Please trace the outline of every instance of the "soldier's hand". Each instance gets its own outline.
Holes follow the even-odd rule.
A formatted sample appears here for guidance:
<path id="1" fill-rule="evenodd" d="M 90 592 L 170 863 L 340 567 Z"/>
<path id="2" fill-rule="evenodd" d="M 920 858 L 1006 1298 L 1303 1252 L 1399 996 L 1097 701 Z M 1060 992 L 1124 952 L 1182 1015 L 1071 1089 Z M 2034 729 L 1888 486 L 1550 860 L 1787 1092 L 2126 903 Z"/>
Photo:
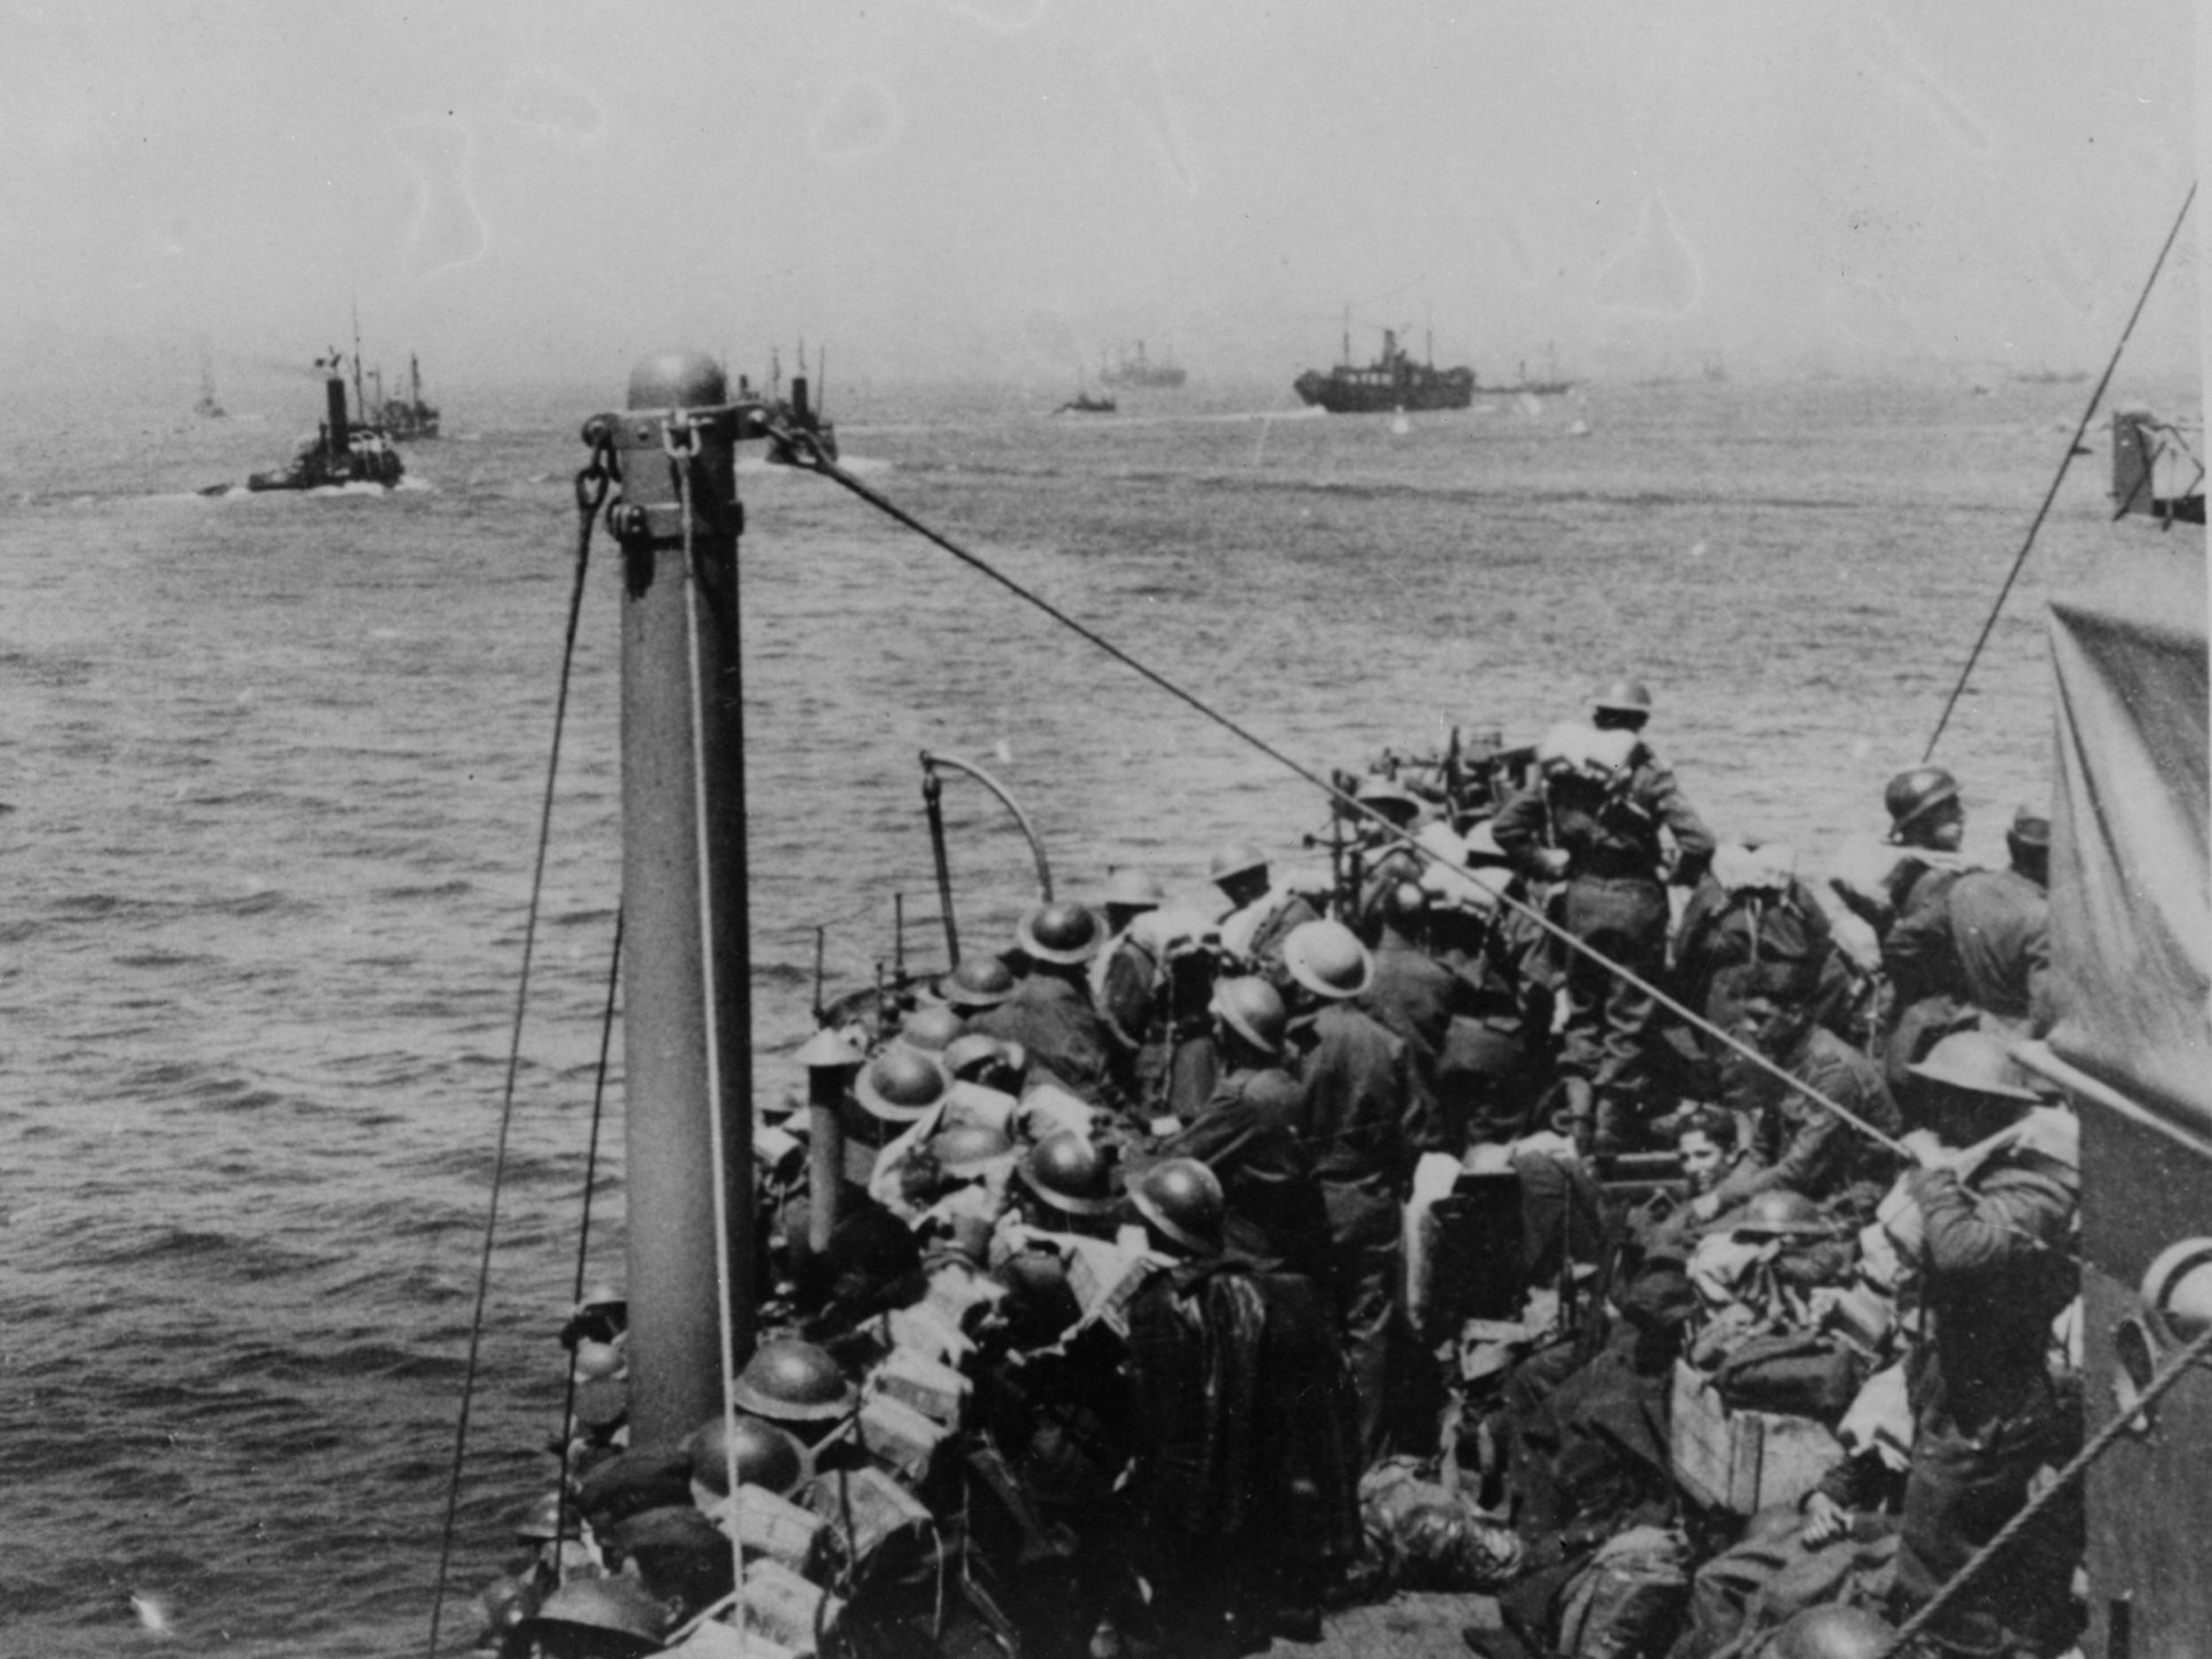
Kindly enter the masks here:
<path id="1" fill-rule="evenodd" d="M 1809 1547 L 1816 1548 L 1843 1537 L 1850 1529 L 1853 1521 L 1850 1513 L 1824 1494 L 1816 1491 L 1809 1496 L 1804 1504 L 1804 1517 L 1799 1533 L 1800 1541 Z"/>
<path id="2" fill-rule="evenodd" d="M 1919 1167 L 1929 1170 L 1942 1167 L 1950 1162 L 1951 1155 L 1931 1130 L 1922 1128 L 1913 1130 L 1902 1137 L 1901 1144 Z"/>

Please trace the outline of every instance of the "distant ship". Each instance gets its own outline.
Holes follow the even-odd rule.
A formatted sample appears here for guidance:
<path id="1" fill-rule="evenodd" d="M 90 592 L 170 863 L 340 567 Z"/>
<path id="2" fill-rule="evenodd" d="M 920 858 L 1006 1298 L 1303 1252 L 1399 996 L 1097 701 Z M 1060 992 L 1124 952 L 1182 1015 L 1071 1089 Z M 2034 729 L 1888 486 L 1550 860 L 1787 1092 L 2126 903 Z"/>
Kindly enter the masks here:
<path id="1" fill-rule="evenodd" d="M 787 430 L 808 434 L 826 459 L 835 463 L 840 456 L 834 424 L 826 418 L 824 391 L 826 382 L 826 349 L 818 347 L 818 373 L 811 385 L 807 373 L 803 340 L 798 345 L 799 371 L 791 377 L 788 396 L 785 393 L 780 351 L 772 347 L 771 384 L 764 396 L 753 388 L 747 374 L 738 376 L 738 402 L 759 400 L 766 418 Z M 771 455 L 783 459 L 782 447 L 780 443 Z"/>
<path id="2" fill-rule="evenodd" d="M 1111 395 L 1093 395 L 1087 391 L 1079 391 L 1075 397 L 1060 405 L 1054 412 L 1057 414 L 1078 413 L 1114 413 L 1118 407 L 1116 400 Z"/>
<path id="3" fill-rule="evenodd" d="M 349 411 L 343 368 L 345 359 L 334 350 L 315 363 L 326 388 L 326 416 L 315 433 L 301 437 L 286 465 L 250 474 L 245 488 L 254 492 L 300 491 L 361 482 L 390 488 L 400 481 L 405 469 L 398 451 L 380 427 L 357 419 Z M 219 495 L 228 493 L 231 486 L 219 484 L 203 488 L 202 495 Z M 357 358 L 356 402 L 366 405 L 360 394 Z"/>
<path id="4" fill-rule="evenodd" d="M 1474 370 L 1464 365 L 1440 371 L 1432 363 L 1417 365 L 1399 344 L 1396 330 L 1385 329 L 1383 351 L 1375 362 L 1363 368 L 1351 365 L 1348 329 L 1345 339 L 1344 360 L 1325 374 L 1309 369 L 1293 385 L 1305 404 L 1317 405 L 1333 413 L 1371 413 L 1463 409 L 1469 407 L 1477 387 Z"/>
<path id="5" fill-rule="evenodd" d="M 216 398 L 211 375 L 211 358 L 204 349 L 201 355 L 201 393 L 194 407 L 196 414 L 206 419 L 224 419 L 227 412 Z"/>
<path id="6" fill-rule="evenodd" d="M 1141 339 L 1135 344 L 1133 356 L 1125 352 L 1112 367 L 1102 367 L 1100 380 L 1105 386 L 1152 388 L 1176 388 L 1185 385 L 1187 375 L 1183 368 L 1170 362 L 1152 362 L 1148 359 L 1144 342 Z"/>
<path id="7" fill-rule="evenodd" d="M 384 398 L 380 369 L 371 375 L 378 391 L 375 402 L 376 422 L 393 441 L 419 442 L 440 438 L 441 411 L 423 399 L 418 361 L 411 352 L 409 396 Z"/>
<path id="8" fill-rule="evenodd" d="M 1518 365 L 1518 379 L 1516 384 L 1509 386 L 1479 386 L 1477 389 L 1485 395 L 1509 395 L 1560 396 L 1571 390 L 1577 382 L 1559 373 L 1555 358 L 1548 349 L 1545 372 L 1535 379 L 1530 378 L 1525 359 Z"/>

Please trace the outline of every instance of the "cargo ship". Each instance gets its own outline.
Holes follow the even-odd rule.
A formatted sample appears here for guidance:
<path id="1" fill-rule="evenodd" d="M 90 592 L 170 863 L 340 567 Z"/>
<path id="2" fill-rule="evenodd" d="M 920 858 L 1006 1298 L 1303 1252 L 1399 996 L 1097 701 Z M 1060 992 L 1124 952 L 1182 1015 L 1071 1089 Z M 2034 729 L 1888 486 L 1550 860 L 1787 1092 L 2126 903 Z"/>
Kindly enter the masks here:
<path id="1" fill-rule="evenodd" d="M 1345 337 L 1343 360 L 1325 373 L 1310 369 L 1293 383 L 1303 403 L 1335 413 L 1375 413 L 1464 409 L 1470 406 L 1478 386 L 1474 370 L 1463 365 L 1439 371 L 1431 362 L 1416 363 L 1400 344 L 1397 330 L 1385 329 L 1382 352 L 1374 362 L 1363 367 L 1352 365 L 1348 330 Z"/>

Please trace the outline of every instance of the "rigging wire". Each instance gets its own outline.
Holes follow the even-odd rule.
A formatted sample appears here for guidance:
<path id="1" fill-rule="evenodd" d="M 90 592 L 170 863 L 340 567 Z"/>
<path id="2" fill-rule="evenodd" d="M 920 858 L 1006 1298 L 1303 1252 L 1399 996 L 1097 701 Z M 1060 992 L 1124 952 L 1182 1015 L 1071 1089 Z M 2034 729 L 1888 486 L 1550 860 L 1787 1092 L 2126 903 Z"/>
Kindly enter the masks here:
<path id="1" fill-rule="evenodd" d="M 1951 691 L 1920 760 L 1923 765 L 1929 764 L 2069 469 L 2073 457 L 2112 378 L 2197 192 L 2193 180 L 2128 319 L 2061 459 L 2055 473 L 1955 683 Z"/>
<path id="2" fill-rule="evenodd" d="M 584 1295 L 596 1171 L 610 1064 L 611 1037 L 615 1020 L 625 917 L 624 910 L 618 904 L 614 924 L 585 1171 L 572 1306 L 580 1306 Z M 571 1363 L 561 1421 L 560 1480 L 557 1500 L 555 1544 L 557 1577 L 569 1510 L 572 1438 L 578 1384 L 576 1365 Z"/>
<path id="3" fill-rule="evenodd" d="M 562 738 L 565 722 L 580 616 L 585 594 L 593 526 L 611 481 L 603 449 L 595 449 L 589 463 L 575 476 L 574 491 L 579 514 L 578 539 L 532 883 L 475 1296 L 426 1654 L 434 1659 L 451 1563 L 472 1400 L 480 1366 L 499 1202 L 504 1176 L 538 921 L 540 918 Z"/>

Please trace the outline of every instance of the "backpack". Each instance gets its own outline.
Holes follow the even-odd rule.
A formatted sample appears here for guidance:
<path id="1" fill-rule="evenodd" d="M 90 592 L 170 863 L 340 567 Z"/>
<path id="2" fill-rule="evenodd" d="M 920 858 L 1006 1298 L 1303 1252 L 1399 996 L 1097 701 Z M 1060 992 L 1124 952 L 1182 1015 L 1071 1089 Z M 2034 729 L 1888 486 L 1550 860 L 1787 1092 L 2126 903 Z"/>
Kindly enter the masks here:
<path id="1" fill-rule="evenodd" d="M 1691 1587 L 1687 1544 L 1678 1532 L 1654 1526 L 1635 1526 L 1609 1539 L 1563 1586 L 1559 1598 L 1558 1632 L 1554 1649 L 1565 1659 L 1658 1659 L 1674 1641 L 1687 1609 Z"/>
<path id="2" fill-rule="evenodd" d="M 1718 1367 L 1712 1380 L 1722 1400 L 1730 1408 L 1813 1419 L 1832 1428 L 1850 1408 L 1863 1381 L 1862 1361 L 1853 1349 L 1835 1338 L 1810 1332 L 1789 1332 L 1750 1338 L 1734 1348 Z"/>

